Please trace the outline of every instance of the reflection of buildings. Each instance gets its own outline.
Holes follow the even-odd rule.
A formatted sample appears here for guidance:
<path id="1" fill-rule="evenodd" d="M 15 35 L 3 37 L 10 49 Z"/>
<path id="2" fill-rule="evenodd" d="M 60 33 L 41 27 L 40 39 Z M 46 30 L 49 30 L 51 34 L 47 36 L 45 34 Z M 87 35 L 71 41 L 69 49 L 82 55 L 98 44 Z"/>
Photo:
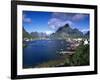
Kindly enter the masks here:
<path id="1" fill-rule="evenodd" d="M 28 38 L 24 38 L 23 41 L 29 41 L 29 39 Z"/>
<path id="2" fill-rule="evenodd" d="M 30 38 L 32 39 L 24 38 L 23 41 L 32 41 L 34 39 Z"/>
<path id="3" fill-rule="evenodd" d="M 41 37 L 39 38 L 32 39 L 31 37 L 31 39 L 25 38 L 22 40 L 24 41 L 28 42 L 27 41 L 39 40 L 50 40 L 50 39 L 45 37 Z"/>

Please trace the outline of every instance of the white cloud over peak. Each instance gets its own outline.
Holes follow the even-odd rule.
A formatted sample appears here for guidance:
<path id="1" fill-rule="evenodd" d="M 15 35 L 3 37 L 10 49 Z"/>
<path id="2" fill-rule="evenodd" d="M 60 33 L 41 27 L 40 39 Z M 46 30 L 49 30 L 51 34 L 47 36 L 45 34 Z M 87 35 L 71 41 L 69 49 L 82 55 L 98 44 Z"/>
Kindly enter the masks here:
<path id="1" fill-rule="evenodd" d="M 79 30 L 82 31 L 84 33 L 90 30 L 88 29 L 83 29 Z"/>
<path id="2" fill-rule="evenodd" d="M 85 19 L 83 18 L 88 17 L 84 14 L 77 14 L 73 16 L 72 19 L 73 20 L 78 20 L 76 21 L 80 20 Z"/>
<path id="3" fill-rule="evenodd" d="M 46 31 L 45 33 L 48 35 L 52 34 L 54 32 L 52 31 Z"/>
<path id="4" fill-rule="evenodd" d="M 48 26 L 52 29 L 56 29 L 68 23 L 70 26 L 74 26 L 72 25 L 77 21 L 82 20 L 87 17 L 87 14 L 73 13 L 66 13 L 54 12 L 53 14 L 52 12 L 52 17 L 51 18 L 48 22 Z"/>
<path id="5" fill-rule="evenodd" d="M 62 20 L 57 18 L 51 18 L 48 23 L 49 27 L 52 29 L 56 29 L 68 23 L 68 24 L 72 25 L 72 22 L 67 20 L 65 21 Z"/>

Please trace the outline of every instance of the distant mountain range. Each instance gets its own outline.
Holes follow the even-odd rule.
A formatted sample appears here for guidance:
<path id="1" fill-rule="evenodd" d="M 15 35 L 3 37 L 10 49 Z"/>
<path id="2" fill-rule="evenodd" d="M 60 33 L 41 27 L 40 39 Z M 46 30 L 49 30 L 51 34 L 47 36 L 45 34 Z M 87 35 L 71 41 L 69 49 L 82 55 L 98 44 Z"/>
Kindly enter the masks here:
<path id="1" fill-rule="evenodd" d="M 37 39 L 44 38 L 48 38 L 47 34 L 42 32 L 41 33 L 35 32 L 28 33 L 24 28 L 23 26 L 23 39 Z"/>
<path id="2" fill-rule="evenodd" d="M 35 32 L 31 32 L 31 36 L 35 37 L 36 38 L 47 38 L 48 37 L 46 33 L 40 32 L 41 33 Z"/>
<path id="3" fill-rule="evenodd" d="M 31 39 L 38 38 L 43 38 L 56 39 L 60 39 L 73 38 L 89 38 L 90 31 L 89 33 L 89 30 L 86 34 L 82 34 L 84 33 L 80 31 L 76 28 L 72 29 L 69 24 L 65 24 L 65 25 L 59 28 L 55 31 L 55 33 L 50 34 L 52 35 L 48 35 L 45 33 L 32 32 L 29 34 L 23 27 L 23 38 L 29 38 L 27 39 L 33 38 Z"/>

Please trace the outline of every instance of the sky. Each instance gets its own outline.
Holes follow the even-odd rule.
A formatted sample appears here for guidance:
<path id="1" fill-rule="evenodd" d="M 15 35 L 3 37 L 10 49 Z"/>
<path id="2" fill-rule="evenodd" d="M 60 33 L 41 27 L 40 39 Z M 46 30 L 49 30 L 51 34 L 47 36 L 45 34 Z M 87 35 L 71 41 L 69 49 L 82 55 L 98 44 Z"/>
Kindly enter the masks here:
<path id="1" fill-rule="evenodd" d="M 85 32 L 89 31 L 90 23 L 89 25 L 90 19 L 90 18 L 89 14 L 77 13 L 69 13 L 65 12 L 67 13 L 55 12 L 44 12 L 28 11 L 23 11 L 22 18 L 23 26 L 27 32 L 31 33 L 32 32 L 44 32 L 48 34 L 50 34 L 56 31 L 58 28 L 63 26 L 68 23 L 69 24 L 71 28 L 76 28 L 83 32 Z"/>

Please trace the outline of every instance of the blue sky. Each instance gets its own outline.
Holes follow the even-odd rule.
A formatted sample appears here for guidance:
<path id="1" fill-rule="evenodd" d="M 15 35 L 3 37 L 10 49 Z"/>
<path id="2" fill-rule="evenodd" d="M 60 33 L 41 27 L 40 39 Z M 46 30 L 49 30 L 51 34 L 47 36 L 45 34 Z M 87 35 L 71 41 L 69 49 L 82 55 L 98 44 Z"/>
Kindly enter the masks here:
<path id="1" fill-rule="evenodd" d="M 27 32 L 31 33 L 32 32 L 47 32 L 45 33 L 50 34 L 54 32 L 60 27 L 66 24 L 67 22 L 72 28 L 76 28 L 83 32 L 85 32 L 89 30 L 89 26 L 90 18 L 89 14 L 75 13 L 68 13 L 52 12 L 44 12 L 28 11 L 23 11 L 23 26 Z"/>

